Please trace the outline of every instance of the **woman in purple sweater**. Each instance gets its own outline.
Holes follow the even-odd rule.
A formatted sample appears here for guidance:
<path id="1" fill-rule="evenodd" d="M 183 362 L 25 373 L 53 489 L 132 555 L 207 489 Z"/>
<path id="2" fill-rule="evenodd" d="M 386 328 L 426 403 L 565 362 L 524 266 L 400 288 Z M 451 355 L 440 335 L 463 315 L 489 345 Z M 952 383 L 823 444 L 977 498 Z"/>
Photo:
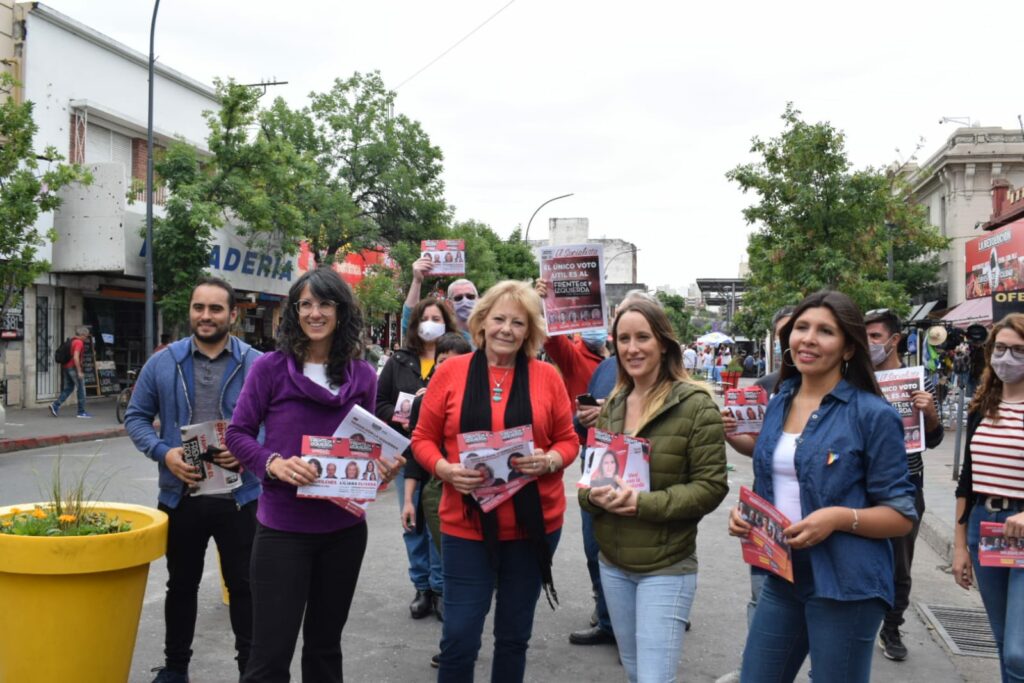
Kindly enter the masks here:
<path id="1" fill-rule="evenodd" d="M 354 404 L 374 411 L 377 373 L 361 358 L 362 317 L 350 289 L 333 270 L 321 269 L 304 274 L 291 288 L 278 335 L 276 351 L 264 355 L 253 364 L 239 398 L 226 436 L 230 450 L 243 465 L 260 479 L 263 486 L 257 518 L 259 522 L 252 551 L 253 645 L 243 683 L 287 681 L 300 624 L 303 628 L 302 680 L 330 683 L 342 681 L 341 634 L 349 611 L 367 541 L 366 521 L 325 500 L 297 498 L 295 489 L 316 479 L 316 469 L 300 458 L 302 435 L 331 436 Z M 393 477 L 392 468 L 382 461 L 379 468 L 383 480 Z M 256 438 L 262 426 L 266 435 L 262 445 Z"/>

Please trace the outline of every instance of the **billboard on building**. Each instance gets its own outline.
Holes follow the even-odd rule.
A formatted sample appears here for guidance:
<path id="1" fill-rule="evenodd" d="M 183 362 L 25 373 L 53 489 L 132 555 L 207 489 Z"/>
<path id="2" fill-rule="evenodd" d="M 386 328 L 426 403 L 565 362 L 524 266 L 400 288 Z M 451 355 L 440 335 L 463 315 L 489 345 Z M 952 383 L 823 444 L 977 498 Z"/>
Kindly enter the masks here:
<path id="1" fill-rule="evenodd" d="M 990 296 L 995 292 L 1014 291 L 1024 286 L 1024 227 L 1024 221 L 1018 221 L 984 234 L 967 242 L 965 248 L 965 256 L 966 298 L 971 299 Z"/>

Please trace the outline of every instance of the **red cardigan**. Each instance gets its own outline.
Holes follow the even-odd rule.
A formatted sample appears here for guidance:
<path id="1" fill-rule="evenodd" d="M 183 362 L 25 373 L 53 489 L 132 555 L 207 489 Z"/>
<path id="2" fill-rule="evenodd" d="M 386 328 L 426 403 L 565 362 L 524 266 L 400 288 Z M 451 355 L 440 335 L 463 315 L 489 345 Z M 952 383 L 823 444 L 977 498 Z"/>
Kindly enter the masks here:
<path id="1" fill-rule="evenodd" d="M 419 419 L 412 438 L 412 450 L 417 461 L 428 471 L 436 474 L 435 467 L 443 456 L 438 444 L 443 441 L 449 462 L 458 463 L 457 437 L 461 419 L 461 411 L 472 353 L 448 359 L 436 371 L 422 400 Z M 561 379 L 553 366 L 531 358 L 529 365 L 534 446 L 545 451 L 553 450 L 559 453 L 566 468 L 577 457 L 579 444 L 572 422 L 572 407 Z M 467 519 L 461 495 L 449 484 L 445 482 L 440 507 L 441 529 L 443 533 L 470 540 L 482 540 L 482 534 L 475 517 Z M 561 528 L 566 502 L 561 470 L 537 479 L 547 534 Z M 500 541 L 522 538 L 516 527 L 513 501 L 509 500 L 497 507 Z M 504 415 L 510 391 L 506 391 L 502 403 L 492 403 L 492 431 L 504 430 Z M 490 367 L 491 385 L 505 375 L 506 370 Z M 502 385 L 511 388 L 515 372 L 513 368 Z"/>
<path id="2" fill-rule="evenodd" d="M 565 335 L 551 336 L 544 344 L 545 350 L 561 371 L 565 385 L 571 400 L 582 394 L 587 393 L 589 382 L 598 365 L 602 362 L 604 358 L 590 350 L 582 340 L 572 341 Z"/>

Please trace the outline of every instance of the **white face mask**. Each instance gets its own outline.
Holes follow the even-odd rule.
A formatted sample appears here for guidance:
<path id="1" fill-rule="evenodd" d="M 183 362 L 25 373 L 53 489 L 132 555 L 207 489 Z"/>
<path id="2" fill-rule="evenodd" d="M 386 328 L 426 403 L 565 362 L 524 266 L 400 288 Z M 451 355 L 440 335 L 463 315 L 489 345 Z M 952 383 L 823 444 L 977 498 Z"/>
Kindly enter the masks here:
<path id="1" fill-rule="evenodd" d="M 1013 357 L 1011 352 L 1007 351 L 1002 356 L 998 356 L 993 355 L 990 364 L 993 371 L 996 375 L 1003 383 L 1012 385 L 1017 383 L 1024 379 L 1024 361 L 1020 361 Z"/>
<path id="2" fill-rule="evenodd" d="M 446 329 L 443 323 L 428 320 L 426 321 L 421 321 L 418 328 L 418 334 L 421 339 L 426 342 L 430 342 L 434 341 L 444 334 Z"/>

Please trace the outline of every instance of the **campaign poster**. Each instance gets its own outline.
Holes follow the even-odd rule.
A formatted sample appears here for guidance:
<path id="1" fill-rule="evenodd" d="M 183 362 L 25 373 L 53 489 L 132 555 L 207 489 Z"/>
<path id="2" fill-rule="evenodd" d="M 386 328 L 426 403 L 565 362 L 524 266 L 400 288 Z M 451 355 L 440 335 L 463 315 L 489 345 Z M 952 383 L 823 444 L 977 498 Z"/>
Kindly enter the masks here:
<path id="1" fill-rule="evenodd" d="M 990 296 L 997 292 L 1009 292 L 1024 288 L 1022 280 L 1022 260 L 1024 260 L 1024 226 L 1012 223 L 968 241 L 965 246 L 965 258 L 966 298 L 970 299 Z"/>
<path id="2" fill-rule="evenodd" d="M 463 467 L 476 470 L 483 475 L 484 481 L 472 494 L 484 512 L 489 512 L 510 498 L 536 477 L 523 474 L 513 468 L 511 460 L 534 454 L 532 428 L 528 425 L 497 432 L 480 431 L 458 434 L 457 439 L 460 461 Z"/>
<path id="3" fill-rule="evenodd" d="M 745 562 L 755 567 L 767 570 L 793 583 L 792 551 L 782 531 L 791 525 L 791 521 L 770 503 L 745 486 L 740 487 L 740 511 L 744 520 L 751 524 L 752 529 L 746 538 L 741 538 L 742 557 Z"/>
<path id="4" fill-rule="evenodd" d="M 465 240 L 421 240 L 421 258 L 429 258 L 434 263 L 430 274 L 434 276 L 464 276 L 466 272 L 465 267 Z"/>
<path id="5" fill-rule="evenodd" d="M 297 496 L 301 498 L 325 499 L 358 516 L 365 516 L 366 504 L 376 499 L 380 481 L 378 466 L 381 450 L 378 444 L 362 441 L 353 441 L 345 437 L 335 437 L 303 435 L 301 458 L 317 470 L 317 479 L 310 484 L 298 487 Z"/>
<path id="6" fill-rule="evenodd" d="M 925 390 L 924 366 L 915 366 L 875 372 L 877 381 L 884 397 L 898 412 L 904 427 L 904 441 L 907 454 L 925 451 L 925 426 L 924 413 L 912 405 L 912 392 Z"/>
<path id="7" fill-rule="evenodd" d="M 200 477 L 200 481 L 189 489 L 191 496 L 218 495 L 231 492 L 242 486 L 241 466 L 232 471 L 214 463 L 213 456 L 227 450 L 225 438 L 228 420 L 216 420 L 180 427 L 184 461 L 195 468 Z"/>
<path id="8" fill-rule="evenodd" d="M 978 556 L 980 566 L 1008 568 L 1019 568 L 1024 567 L 1024 538 L 1007 538 L 1004 534 L 1004 523 L 981 521 Z"/>
<path id="9" fill-rule="evenodd" d="M 619 481 L 623 482 L 632 489 L 641 492 L 650 491 L 650 444 L 648 440 L 605 431 L 590 427 L 584 452 L 583 473 L 577 484 L 577 488 L 593 488 L 603 486 L 611 486 L 616 489 L 620 488 Z"/>
<path id="10" fill-rule="evenodd" d="M 542 247 L 538 250 L 541 278 L 548 283 L 547 295 L 543 301 L 548 335 L 569 334 L 589 329 L 610 328 L 606 317 L 607 305 L 604 283 L 604 267 L 603 244 L 578 244 Z"/>
<path id="11" fill-rule="evenodd" d="M 392 422 L 408 426 L 411 414 L 413 402 L 415 401 L 415 395 L 410 393 L 400 392 L 396 401 L 392 418 Z"/>
<path id="12" fill-rule="evenodd" d="M 724 407 L 731 413 L 736 422 L 736 434 L 759 434 L 762 428 L 768 400 L 767 394 L 762 388 L 755 386 L 726 390 L 725 395 Z"/>

